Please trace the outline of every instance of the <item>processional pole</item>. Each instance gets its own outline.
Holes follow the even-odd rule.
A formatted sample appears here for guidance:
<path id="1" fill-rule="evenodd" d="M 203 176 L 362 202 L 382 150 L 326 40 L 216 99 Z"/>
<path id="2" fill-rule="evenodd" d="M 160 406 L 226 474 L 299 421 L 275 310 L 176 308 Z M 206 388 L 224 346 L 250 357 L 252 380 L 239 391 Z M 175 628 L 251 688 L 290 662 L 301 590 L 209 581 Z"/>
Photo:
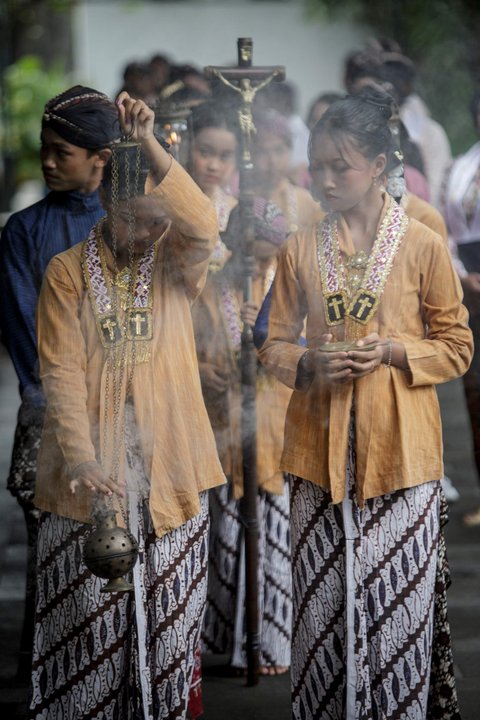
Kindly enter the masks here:
<path id="1" fill-rule="evenodd" d="M 258 486 L 256 472 L 257 451 L 256 446 L 256 388 L 257 362 L 253 339 L 253 327 L 244 322 L 241 341 L 242 419 L 241 423 L 242 439 L 244 494 L 242 502 L 242 517 L 245 539 L 246 591 L 247 682 L 249 686 L 258 684 L 260 642 L 259 638 L 258 603 L 258 538 L 259 534 L 257 510 Z M 239 95 L 240 103 L 238 114 L 242 142 L 241 153 L 239 205 L 243 260 L 244 288 L 244 302 L 252 301 L 252 282 L 255 265 L 254 251 L 253 166 L 251 156 L 251 138 L 255 130 L 252 115 L 252 104 L 257 92 L 275 79 L 279 81 L 285 79 L 285 71 L 283 66 L 261 67 L 252 67 L 253 42 L 251 38 L 239 38 L 237 42 L 238 52 L 238 67 L 205 67 L 206 77 L 214 77 Z"/>

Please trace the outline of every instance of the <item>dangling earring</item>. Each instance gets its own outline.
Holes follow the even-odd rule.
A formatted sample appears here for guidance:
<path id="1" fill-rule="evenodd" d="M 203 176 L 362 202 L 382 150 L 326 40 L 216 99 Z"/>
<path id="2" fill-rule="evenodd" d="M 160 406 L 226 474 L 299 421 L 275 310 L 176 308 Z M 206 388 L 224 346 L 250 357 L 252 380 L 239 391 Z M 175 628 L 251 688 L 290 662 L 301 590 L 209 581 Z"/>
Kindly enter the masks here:
<path id="1" fill-rule="evenodd" d="M 372 184 L 375 188 L 377 186 L 378 176 L 373 176 L 372 180 Z"/>
<path id="2" fill-rule="evenodd" d="M 387 185 L 387 192 L 398 201 L 399 203 L 406 192 L 406 186 L 404 174 L 403 154 L 398 150 L 393 153 L 396 160 L 397 164 L 389 174 Z"/>

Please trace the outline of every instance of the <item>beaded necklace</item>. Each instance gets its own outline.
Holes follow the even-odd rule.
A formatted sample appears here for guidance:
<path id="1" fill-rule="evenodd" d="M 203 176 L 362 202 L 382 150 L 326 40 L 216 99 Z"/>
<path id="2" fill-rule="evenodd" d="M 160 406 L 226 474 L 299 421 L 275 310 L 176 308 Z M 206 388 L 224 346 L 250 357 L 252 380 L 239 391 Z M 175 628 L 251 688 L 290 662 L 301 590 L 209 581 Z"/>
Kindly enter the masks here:
<path id="1" fill-rule="evenodd" d="M 328 215 L 317 228 L 317 257 L 322 283 L 326 322 L 331 327 L 344 324 L 346 340 L 355 339 L 361 336 L 361 326 L 365 326 L 376 313 L 384 288 L 395 258 L 408 226 L 408 218 L 405 212 L 393 199 L 389 199 L 387 210 L 376 237 L 369 257 L 360 253 L 342 262 L 338 237 L 338 218 L 336 214 Z"/>

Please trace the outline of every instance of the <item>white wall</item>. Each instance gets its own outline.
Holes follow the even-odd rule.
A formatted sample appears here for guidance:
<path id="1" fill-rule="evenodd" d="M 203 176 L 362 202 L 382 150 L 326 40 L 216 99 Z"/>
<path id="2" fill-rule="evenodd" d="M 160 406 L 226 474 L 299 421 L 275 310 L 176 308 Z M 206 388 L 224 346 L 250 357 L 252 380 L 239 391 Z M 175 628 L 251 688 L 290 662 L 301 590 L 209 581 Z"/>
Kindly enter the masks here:
<path id="1" fill-rule="evenodd" d="M 254 44 L 253 62 L 258 65 L 286 65 L 287 79 L 297 84 L 300 110 L 303 115 L 311 100 L 318 92 L 342 89 L 342 63 L 347 52 L 360 46 L 366 34 L 361 29 L 345 22 L 330 24 L 305 16 L 304 1 L 254 3 L 247 0 L 217 2 L 210 0 L 200 0 L 189 2 L 113 2 L 106 0 L 93 0 L 79 3 L 76 9 L 74 51 L 76 74 L 74 80 L 92 86 L 113 96 L 119 87 L 124 66 L 132 60 L 146 61 L 156 52 L 168 55 L 177 63 L 191 62 L 198 66 L 237 63 L 236 41 L 238 37 L 252 37 Z"/>

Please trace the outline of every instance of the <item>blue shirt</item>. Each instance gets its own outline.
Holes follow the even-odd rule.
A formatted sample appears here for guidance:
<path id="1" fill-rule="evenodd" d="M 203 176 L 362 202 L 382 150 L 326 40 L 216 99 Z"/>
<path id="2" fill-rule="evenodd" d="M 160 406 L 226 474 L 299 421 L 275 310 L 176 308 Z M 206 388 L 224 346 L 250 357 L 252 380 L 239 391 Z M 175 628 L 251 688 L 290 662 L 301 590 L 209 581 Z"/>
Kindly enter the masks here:
<path id="1" fill-rule="evenodd" d="M 253 331 L 253 340 L 258 351 L 262 347 L 268 335 L 268 329 L 269 315 L 271 302 L 273 283 L 272 283 L 265 297 L 257 317 Z"/>
<path id="2" fill-rule="evenodd" d="M 44 404 L 38 377 L 38 360 L 35 327 L 35 312 L 43 276 L 47 266 L 52 257 L 85 239 L 93 226 L 105 213 L 99 198 L 98 191 L 88 194 L 73 192 L 50 192 L 42 200 L 10 217 L 0 237 L 0 325 L 3 341 L 10 355 L 19 379 L 20 395 L 35 405 Z"/>
<path id="3" fill-rule="evenodd" d="M 269 316 L 272 296 L 273 284 L 272 283 L 265 297 L 257 317 L 253 331 L 253 339 L 256 349 L 260 350 L 268 336 Z M 298 342 L 299 345 L 306 346 L 306 340 L 302 335 Z"/>

